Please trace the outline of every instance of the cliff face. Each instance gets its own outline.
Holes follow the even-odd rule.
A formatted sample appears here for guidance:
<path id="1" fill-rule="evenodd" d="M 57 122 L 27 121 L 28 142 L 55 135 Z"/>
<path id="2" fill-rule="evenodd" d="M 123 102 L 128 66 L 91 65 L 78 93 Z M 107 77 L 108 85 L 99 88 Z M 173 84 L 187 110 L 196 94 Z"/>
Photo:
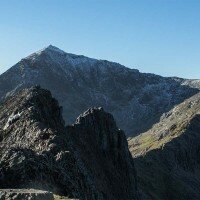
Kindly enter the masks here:
<path id="1" fill-rule="evenodd" d="M 25 58 L 12 67 L 6 72 L 0 76 L 0 98 L 4 98 L 13 94 L 23 88 L 29 87 L 33 85 L 40 85 L 44 88 L 50 90 L 54 97 L 58 100 L 60 105 L 63 106 L 63 117 L 67 125 L 73 123 L 78 115 L 91 107 L 102 107 L 107 111 L 113 114 L 119 127 L 124 130 L 128 136 L 134 136 L 149 129 L 154 123 L 158 122 L 160 117 L 163 113 L 169 111 L 175 105 L 180 103 L 196 93 L 200 87 L 200 82 L 197 80 L 188 80 L 177 78 L 166 78 L 152 74 L 141 73 L 137 70 L 128 68 L 120 64 L 103 60 L 99 60 L 67 53 L 53 46 L 48 47 Z"/>
<path id="2" fill-rule="evenodd" d="M 159 123 L 155 124 L 149 131 L 129 141 L 129 148 L 133 156 L 137 172 L 138 172 L 139 186 L 143 192 L 144 197 L 150 199 L 185 199 L 183 200 L 192 199 L 200 199 L 200 158 L 199 160 L 200 147 L 200 94 L 197 94 L 176 107 L 162 117 Z"/>
<path id="3" fill-rule="evenodd" d="M 65 127 L 61 114 L 62 109 L 59 106 L 57 101 L 51 97 L 50 92 L 37 87 L 23 90 L 0 105 L 0 188 L 30 188 L 50 190 L 54 193 L 61 194 L 70 197 L 84 199 L 138 199 L 138 194 L 136 180 L 136 175 L 132 158 L 129 152 L 126 139 L 124 133 L 117 128 L 113 116 L 105 112 L 100 108 L 91 109 L 80 115 L 75 124 Z"/>
<path id="4" fill-rule="evenodd" d="M 104 192 L 102 194 L 103 199 L 133 199 L 136 194 L 137 189 L 136 176 L 135 170 L 133 165 L 133 161 L 129 152 L 126 138 L 124 133 L 116 128 L 116 124 L 113 118 L 110 114 L 104 112 L 102 108 L 98 109 L 90 109 L 78 118 L 76 124 L 70 127 L 67 127 L 68 131 L 73 139 L 73 143 L 72 148 L 79 165 L 84 167 L 80 169 L 85 176 L 90 180 L 90 184 L 97 189 Z M 88 166 L 90 170 L 87 169 L 87 165 Z"/>

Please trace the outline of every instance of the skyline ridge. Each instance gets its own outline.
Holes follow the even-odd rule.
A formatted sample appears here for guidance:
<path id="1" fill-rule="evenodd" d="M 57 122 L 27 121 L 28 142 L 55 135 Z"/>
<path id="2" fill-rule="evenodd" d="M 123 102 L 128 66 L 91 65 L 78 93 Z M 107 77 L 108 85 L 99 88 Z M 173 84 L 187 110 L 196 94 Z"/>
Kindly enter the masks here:
<path id="1" fill-rule="evenodd" d="M 42 48 L 34 52 L 33 52 L 26 56 L 22 58 L 11 66 L 5 71 L 1 73 L 0 71 L 0 75 L 4 74 L 6 72 L 12 67 L 22 60 L 31 57 L 45 51 L 51 50 L 49 51 L 55 51 L 66 54 L 71 55 L 77 56 L 78 57 L 82 57 L 93 60 L 100 61 L 107 61 L 111 63 L 115 63 L 120 65 L 126 68 L 127 68 L 131 69 L 136 70 L 141 73 L 148 74 L 158 75 L 159 76 L 169 78 L 178 78 L 188 80 L 196 81 L 200 80 L 200 78 L 187 78 L 173 75 L 171 76 L 164 76 L 160 74 L 148 72 L 145 72 L 141 71 L 137 68 L 136 67 L 132 68 L 121 63 L 110 60 L 105 59 L 101 59 L 90 57 L 85 55 L 79 54 L 68 52 L 67 51 L 60 48 L 55 45 L 51 44 L 49 44 Z"/>

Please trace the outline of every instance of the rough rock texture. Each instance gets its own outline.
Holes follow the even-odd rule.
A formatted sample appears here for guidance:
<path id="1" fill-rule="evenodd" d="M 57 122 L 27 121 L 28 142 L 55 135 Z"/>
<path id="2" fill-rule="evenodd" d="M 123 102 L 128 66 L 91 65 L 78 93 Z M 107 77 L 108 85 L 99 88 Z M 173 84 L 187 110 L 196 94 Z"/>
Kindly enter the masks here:
<path id="1" fill-rule="evenodd" d="M 177 78 L 166 78 L 152 74 L 141 73 L 137 70 L 127 68 L 117 63 L 93 59 L 83 56 L 79 56 L 67 53 L 53 46 L 48 47 L 25 58 L 0 76 L 0 97 L 2 99 L 15 93 L 22 88 L 28 87 L 31 85 L 40 85 L 44 88 L 50 90 L 63 108 L 63 117 L 67 124 L 73 123 L 78 115 L 90 107 L 102 107 L 107 111 L 113 114 L 120 128 L 123 129 L 128 136 L 132 136 L 148 130 L 155 123 L 159 121 L 160 117 L 163 113 L 169 111 L 175 105 L 180 103 L 187 98 L 195 94 L 200 87 L 200 80 L 189 80 Z"/>
<path id="2" fill-rule="evenodd" d="M 72 198 L 87 199 L 139 199 L 138 194 L 136 180 L 136 175 L 132 158 L 128 149 L 126 138 L 123 132 L 117 128 L 113 117 L 101 108 L 90 109 L 81 115 L 80 115 L 75 124 L 65 127 L 61 114 L 61 109 L 56 100 L 52 98 L 50 92 L 36 87 L 23 90 L 16 95 L 6 100 L 0 107 L 0 188 L 33 188 L 45 190 Z"/>
<path id="3" fill-rule="evenodd" d="M 190 98 L 167 113 L 163 115 L 159 123 L 155 124 L 150 130 L 130 140 L 129 141 L 129 148 L 134 158 L 134 160 L 139 179 L 139 186 L 143 192 L 143 199 L 157 199 L 192 200 L 200 199 L 200 121 L 200 92 L 198 94 Z"/>
<path id="4" fill-rule="evenodd" d="M 0 189 L 0 199 L 3 200 L 54 200 L 54 197 L 52 193 L 44 191 L 29 189 Z"/>

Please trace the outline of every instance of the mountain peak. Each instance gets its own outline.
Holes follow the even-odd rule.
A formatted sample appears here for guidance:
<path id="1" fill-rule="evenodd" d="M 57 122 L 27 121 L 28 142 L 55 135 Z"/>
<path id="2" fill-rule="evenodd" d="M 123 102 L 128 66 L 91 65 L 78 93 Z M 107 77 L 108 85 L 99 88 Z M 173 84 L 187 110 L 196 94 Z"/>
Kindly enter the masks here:
<path id="1" fill-rule="evenodd" d="M 36 55 L 43 53 L 43 52 L 48 53 L 54 53 L 65 54 L 67 53 L 57 47 L 52 45 L 47 45 L 49 46 L 45 47 L 42 49 L 32 54 L 33 55 L 34 54 L 38 54 Z"/>
<path id="2" fill-rule="evenodd" d="M 43 48 L 43 49 L 40 50 L 35 52 L 25 58 L 35 58 L 37 56 L 41 55 L 42 53 L 53 54 L 62 54 L 62 55 L 67 53 L 57 47 L 52 45 L 48 45 L 48 46 Z"/>
<path id="3" fill-rule="evenodd" d="M 54 62 L 54 64 L 57 63 L 59 67 L 62 66 L 68 65 L 70 64 L 72 66 L 76 66 L 84 64 L 87 66 L 93 66 L 98 60 L 96 59 L 87 57 L 82 55 L 78 55 L 70 53 L 68 53 L 62 50 L 55 46 L 51 45 L 48 46 L 40 50 L 33 53 L 25 58 L 25 59 L 33 61 L 36 60 L 40 60 L 44 61 L 44 59 L 47 60 L 49 62 Z M 44 58 L 44 56 L 43 55 L 48 55 Z"/>
<path id="4" fill-rule="evenodd" d="M 65 52 L 57 47 L 50 44 L 50 45 L 42 49 L 42 51 L 52 51 L 60 53 L 63 53 L 61 54 L 65 53 Z"/>

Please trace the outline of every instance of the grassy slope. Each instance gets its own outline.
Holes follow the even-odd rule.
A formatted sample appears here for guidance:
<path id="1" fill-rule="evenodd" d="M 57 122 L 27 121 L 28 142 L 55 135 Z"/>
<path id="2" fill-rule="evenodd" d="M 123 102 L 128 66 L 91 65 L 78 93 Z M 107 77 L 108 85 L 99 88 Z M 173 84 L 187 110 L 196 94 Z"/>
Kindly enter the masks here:
<path id="1" fill-rule="evenodd" d="M 159 149 L 164 147 L 166 143 L 170 142 L 171 141 L 175 138 L 180 136 L 186 129 L 189 123 L 193 117 L 199 113 L 200 113 L 200 92 L 192 97 L 175 107 L 169 112 L 164 115 L 158 123 L 153 126 L 150 130 L 136 137 L 129 139 L 129 148 L 134 158 L 143 155 L 144 155 L 148 152 L 154 149 Z"/>

